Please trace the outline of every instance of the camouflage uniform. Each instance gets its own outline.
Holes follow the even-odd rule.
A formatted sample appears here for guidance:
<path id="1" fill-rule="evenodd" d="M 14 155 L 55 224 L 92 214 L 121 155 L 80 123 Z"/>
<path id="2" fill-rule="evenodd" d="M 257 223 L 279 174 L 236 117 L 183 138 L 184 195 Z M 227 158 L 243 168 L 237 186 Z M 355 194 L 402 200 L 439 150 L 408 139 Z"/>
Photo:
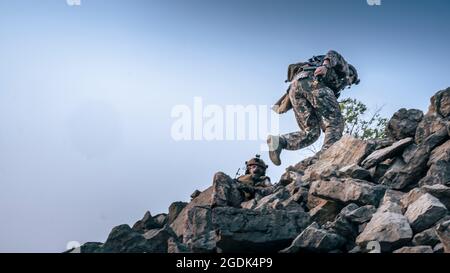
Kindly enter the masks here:
<path id="1" fill-rule="evenodd" d="M 295 75 L 293 83 L 288 92 L 289 99 L 295 114 L 297 122 L 302 131 L 285 134 L 280 137 L 286 141 L 286 150 L 297 150 L 308 146 L 314 143 L 319 137 L 322 129 L 325 134 L 324 143 L 322 149 L 326 149 L 341 138 L 344 128 L 344 121 L 342 117 L 337 99 L 340 93 L 348 84 L 346 80 L 349 74 L 349 65 L 340 54 L 335 51 L 329 51 L 320 61 L 328 59 L 330 64 L 326 75 L 319 82 L 314 76 L 314 70 L 302 71 L 304 67 L 311 66 L 311 63 L 301 63 L 299 69 L 299 73 Z M 291 69 L 296 66 L 291 64 L 289 73 L 292 73 Z"/>

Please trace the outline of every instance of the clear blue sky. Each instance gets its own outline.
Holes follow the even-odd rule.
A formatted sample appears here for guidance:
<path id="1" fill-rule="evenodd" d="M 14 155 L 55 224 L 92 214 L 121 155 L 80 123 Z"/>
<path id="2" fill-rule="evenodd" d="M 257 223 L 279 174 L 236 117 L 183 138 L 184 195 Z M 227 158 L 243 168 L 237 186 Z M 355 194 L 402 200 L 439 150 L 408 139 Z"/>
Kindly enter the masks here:
<path id="1" fill-rule="evenodd" d="M 437 91 L 449 86 L 450 2 L 445 0 L 424 1 L 382 0 L 381 6 L 369 6 L 365 0 L 293 1 L 257 0 L 237 1 L 159 0 L 81 0 L 81 7 L 68 6 L 65 0 L 0 0 L 0 169 L 0 251 L 64 251 L 67 241 L 104 241 L 112 227 L 124 223 L 132 224 L 149 210 L 154 214 L 166 211 L 172 201 L 187 201 L 193 190 L 207 188 L 215 171 L 221 170 L 233 175 L 243 162 L 259 151 L 260 141 L 220 141 L 174 142 L 170 135 L 172 107 L 178 104 L 192 105 L 194 96 L 201 96 L 206 104 L 272 104 L 283 92 L 287 65 L 334 48 L 359 69 L 361 84 L 343 93 L 343 97 L 355 97 L 373 108 L 384 105 L 382 114 L 387 117 L 401 107 L 427 109 L 430 97 Z M 302 152 L 285 153 L 282 167 L 269 166 L 269 174 L 276 182 L 286 166 L 301 160 Z M 297 129 L 290 112 L 281 118 L 281 131 L 286 132 Z"/>

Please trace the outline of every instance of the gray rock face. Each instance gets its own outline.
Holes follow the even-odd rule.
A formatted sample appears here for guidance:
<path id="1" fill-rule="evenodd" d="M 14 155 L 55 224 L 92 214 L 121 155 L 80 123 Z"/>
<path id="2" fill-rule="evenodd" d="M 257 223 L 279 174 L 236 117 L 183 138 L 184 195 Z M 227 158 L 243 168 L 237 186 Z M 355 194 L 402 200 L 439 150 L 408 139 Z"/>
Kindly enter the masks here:
<path id="1" fill-rule="evenodd" d="M 422 119 L 424 115 L 422 111 L 417 109 L 408 109 L 402 108 L 395 113 L 389 121 L 386 128 L 386 132 L 387 136 L 392 138 L 396 140 L 400 140 L 409 137 L 414 137 L 416 132 L 417 127 L 419 123 Z"/>
<path id="2" fill-rule="evenodd" d="M 422 119 L 421 111 L 400 109 L 390 121 L 386 133 L 391 137 L 384 139 L 360 140 L 346 135 L 329 148 L 288 168 L 278 182 L 272 175 L 273 187 L 261 188 L 242 184 L 221 172 L 215 174 L 211 186 L 203 191 L 195 190 L 189 203 L 175 202 L 169 207 L 168 212 L 152 216 L 149 212 L 131 228 L 125 224 L 113 229 L 105 243 L 88 243 L 66 252 L 72 253 L 139 252 L 199 253 L 265 253 L 286 252 L 373 253 L 384 252 L 407 253 L 450 252 L 450 215 L 448 211 L 450 203 L 450 88 L 433 95 L 428 112 Z"/>
<path id="3" fill-rule="evenodd" d="M 344 167 L 339 170 L 339 172 L 343 173 L 345 175 L 350 178 L 358 179 L 363 180 L 370 180 L 371 176 L 370 172 L 356 164 L 352 164 Z"/>
<path id="4" fill-rule="evenodd" d="M 314 223 L 309 226 L 301 233 L 295 239 L 289 247 L 279 252 L 282 253 L 296 253 L 304 251 L 317 252 L 329 252 L 341 248 L 345 244 L 345 240 L 340 236 L 323 229 L 321 229 L 317 223 Z"/>
<path id="5" fill-rule="evenodd" d="M 159 228 L 163 227 L 153 219 L 149 211 L 147 211 L 144 216 L 142 220 L 137 221 L 133 226 L 132 229 L 139 232 L 144 232 L 147 230 L 158 228 Z"/>
<path id="6" fill-rule="evenodd" d="M 178 216 L 181 211 L 186 207 L 188 203 L 184 202 L 173 202 L 169 207 L 168 219 L 168 223 L 171 224 Z"/>
<path id="7" fill-rule="evenodd" d="M 403 169 L 396 170 L 395 172 L 386 173 L 382 180 L 382 184 L 390 187 L 394 189 L 402 189 L 413 186 L 418 183 L 418 181 L 423 175 L 426 170 L 426 165 L 429 158 L 430 152 L 436 147 L 443 143 L 448 139 L 448 135 L 445 128 L 438 131 L 431 135 L 427 138 L 419 145 L 415 151 L 413 156 Z"/>
<path id="8" fill-rule="evenodd" d="M 374 143 L 357 139 L 349 135 L 344 135 L 339 141 L 335 143 L 321 154 L 319 160 L 305 169 L 303 179 L 306 180 L 310 180 L 316 177 L 320 177 L 320 174 L 332 170 L 337 170 L 346 166 L 360 163 L 375 147 Z"/>
<path id="9" fill-rule="evenodd" d="M 403 197 L 406 195 L 402 192 L 394 190 L 387 190 L 378 208 L 377 212 L 391 212 L 399 214 L 403 214 L 403 210 L 401 205 L 401 201 Z"/>
<path id="10" fill-rule="evenodd" d="M 429 168 L 426 176 L 419 181 L 419 186 L 440 184 L 450 186 L 450 168 L 447 166 L 450 166 L 450 140 L 447 140 L 445 143 L 439 146 L 432 151 L 427 165 Z"/>
<path id="11" fill-rule="evenodd" d="M 450 253 L 450 220 L 448 220 L 444 222 L 439 224 L 436 229 L 436 233 L 438 237 L 442 244 L 443 249 L 445 253 Z"/>
<path id="12" fill-rule="evenodd" d="M 432 247 L 439 243 L 440 241 L 437 235 L 436 231 L 436 227 L 433 227 L 416 234 L 413 238 L 412 243 L 416 246 L 425 245 L 432 246 Z"/>
<path id="13" fill-rule="evenodd" d="M 415 142 L 418 144 L 422 143 L 423 141 L 431 135 L 442 129 L 445 129 L 446 125 L 448 122 L 448 110 L 450 107 L 449 96 L 450 98 L 450 88 L 447 88 L 436 93 L 430 100 L 431 104 L 430 105 L 427 113 L 419 124 L 417 128 L 415 138 Z"/>
<path id="14" fill-rule="evenodd" d="M 206 252 L 218 250 L 220 252 L 264 252 L 278 250 L 285 248 L 300 232 L 308 226 L 310 222 L 310 218 L 308 214 L 303 212 L 294 212 L 281 210 L 261 211 L 243 209 L 228 207 L 217 207 L 212 209 L 205 207 L 196 207 L 189 211 L 189 215 L 183 242 L 192 248 L 199 252 Z M 199 246 L 207 246 L 200 250 Z"/>
<path id="15" fill-rule="evenodd" d="M 374 241 L 379 243 L 382 251 L 390 251 L 406 243 L 412 239 L 413 233 L 406 217 L 398 213 L 386 212 L 381 213 L 375 213 L 370 221 L 366 226 L 363 231 L 356 239 L 356 243 L 363 248 L 370 242 Z"/>
<path id="16" fill-rule="evenodd" d="M 446 207 L 448 210 L 450 207 L 450 187 L 439 184 L 435 184 L 437 185 L 432 185 L 430 186 L 426 185 L 422 187 L 421 186 L 421 190 L 434 196 L 440 200 Z"/>
<path id="17" fill-rule="evenodd" d="M 322 200 L 321 203 L 309 211 L 312 221 L 314 221 L 320 224 L 324 224 L 329 221 L 333 221 L 339 213 L 342 207 L 343 206 L 338 203 L 333 201 L 326 200 Z"/>
<path id="18" fill-rule="evenodd" d="M 353 203 L 361 205 L 371 204 L 377 206 L 386 189 L 378 185 L 361 180 L 351 179 L 344 179 L 346 180 L 318 181 L 314 181 L 311 185 L 310 194 L 326 199 L 344 203 L 344 204 Z"/>
<path id="19" fill-rule="evenodd" d="M 133 230 L 127 225 L 121 225 L 114 228 L 109 235 L 100 252 L 125 253 L 167 253 L 167 240 L 174 234 L 169 231 L 171 230 L 164 229 L 154 230 L 147 231 L 144 235 Z"/>
<path id="20" fill-rule="evenodd" d="M 413 138 L 409 137 L 404 139 L 403 139 L 396 142 L 390 146 L 379 150 L 377 150 L 370 154 L 361 164 L 365 169 L 370 168 L 390 157 L 392 157 L 403 152 L 404 148 L 411 144 L 413 142 Z"/>
<path id="21" fill-rule="evenodd" d="M 354 223 L 358 224 L 362 224 L 369 221 L 377 210 L 375 206 L 370 205 L 366 205 L 366 206 L 359 207 L 353 210 L 348 211 L 344 212 L 341 211 L 341 214 L 347 219 Z"/>
<path id="22" fill-rule="evenodd" d="M 429 246 L 414 246 L 412 247 L 404 247 L 394 251 L 393 253 L 433 253 L 433 249 Z"/>
<path id="23" fill-rule="evenodd" d="M 436 198 L 431 195 L 426 193 L 421 196 L 415 201 L 409 205 L 405 214 L 412 228 L 415 232 L 419 232 L 424 230 L 428 228 L 439 220 L 447 214 L 447 210 L 445 206 Z"/>

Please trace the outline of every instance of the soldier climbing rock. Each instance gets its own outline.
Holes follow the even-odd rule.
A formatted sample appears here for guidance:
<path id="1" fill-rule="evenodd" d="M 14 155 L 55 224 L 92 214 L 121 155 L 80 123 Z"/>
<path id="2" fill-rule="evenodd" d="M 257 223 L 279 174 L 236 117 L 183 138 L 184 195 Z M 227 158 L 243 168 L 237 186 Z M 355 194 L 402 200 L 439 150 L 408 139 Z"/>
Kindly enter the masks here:
<path id="1" fill-rule="evenodd" d="M 284 113 L 293 108 L 300 131 L 278 136 L 269 135 L 267 141 L 269 148 L 269 153 L 271 161 L 277 166 L 281 165 L 280 153 L 283 149 L 290 150 L 298 150 L 313 144 L 319 137 L 322 130 L 325 134 L 324 143 L 321 150 L 322 152 L 341 138 L 344 128 L 344 122 L 337 99 L 343 89 L 359 82 L 357 71 L 352 65 L 348 64 L 344 58 L 336 51 L 331 50 L 325 55 L 315 56 L 307 61 L 290 65 L 288 69 L 288 78 L 286 82 L 291 82 L 287 92 L 274 106 L 273 110 L 280 114 Z"/>

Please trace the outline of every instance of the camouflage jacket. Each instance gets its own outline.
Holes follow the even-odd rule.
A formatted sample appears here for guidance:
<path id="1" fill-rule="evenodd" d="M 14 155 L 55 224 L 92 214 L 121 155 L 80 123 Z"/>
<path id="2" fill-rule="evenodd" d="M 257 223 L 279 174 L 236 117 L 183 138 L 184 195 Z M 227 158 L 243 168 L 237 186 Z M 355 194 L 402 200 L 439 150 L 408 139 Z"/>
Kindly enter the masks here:
<path id="1" fill-rule="evenodd" d="M 270 183 L 270 178 L 266 176 L 263 176 L 256 180 L 249 174 L 245 174 L 247 175 L 243 175 L 237 178 L 237 181 L 245 185 L 255 187 L 268 187 L 272 186 L 271 181 Z"/>
<path id="2" fill-rule="evenodd" d="M 286 82 L 291 82 L 304 68 L 321 66 L 324 60 L 329 60 L 330 65 L 326 75 L 322 78 L 322 82 L 334 92 L 337 99 L 340 95 L 340 92 L 348 86 L 348 77 L 350 73 L 349 65 L 343 57 L 338 52 L 331 50 L 325 55 L 315 56 L 307 62 L 301 62 L 289 65 Z M 278 113 L 281 114 L 286 112 L 292 108 L 288 94 L 286 92 L 274 105 L 273 110 Z M 314 70 L 310 70 L 308 73 L 313 76 Z"/>

